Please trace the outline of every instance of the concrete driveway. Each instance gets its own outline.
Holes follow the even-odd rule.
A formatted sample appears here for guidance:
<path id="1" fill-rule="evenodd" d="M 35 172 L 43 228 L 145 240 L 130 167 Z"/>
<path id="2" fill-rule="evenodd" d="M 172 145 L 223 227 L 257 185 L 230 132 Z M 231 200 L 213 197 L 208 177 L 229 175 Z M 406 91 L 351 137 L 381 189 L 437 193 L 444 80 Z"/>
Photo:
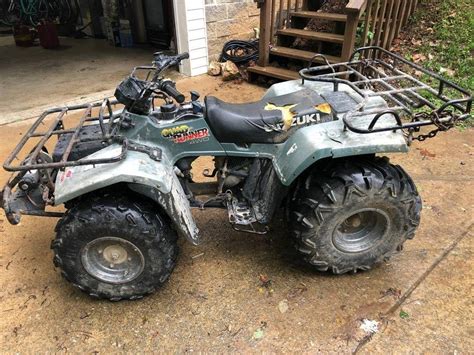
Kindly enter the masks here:
<path id="1" fill-rule="evenodd" d="M 317 273 L 299 266 L 291 249 L 284 222 L 278 219 L 268 236 L 248 235 L 234 231 L 228 224 L 226 212 L 221 210 L 194 211 L 204 242 L 196 248 L 181 239 L 178 264 L 168 283 L 157 293 L 138 301 L 114 303 L 94 300 L 70 286 L 53 266 L 49 247 L 56 220 L 24 216 L 20 226 L 10 226 L 4 216 L 0 216 L 0 350 L 12 352 L 92 352 L 96 353 L 165 351 L 262 352 L 390 352 L 469 353 L 474 347 L 474 319 L 472 310 L 474 209 L 474 142 L 472 130 L 454 130 L 422 143 L 415 143 L 408 155 L 393 155 L 391 160 L 403 166 L 414 179 L 423 198 L 422 222 L 415 239 L 406 243 L 403 251 L 389 261 L 368 272 L 339 276 Z M 264 90 L 247 84 L 224 83 L 207 77 L 182 80 L 179 84 L 180 89 L 196 89 L 203 94 L 213 94 L 230 101 L 248 101 L 257 99 Z M 4 159 L 30 123 L 22 123 L 0 127 L 0 158 Z M 378 322 L 377 332 L 372 335 L 359 328 L 364 319 Z M 8 175 L 1 171 L 0 180 L 5 181 Z"/>
<path id="2" fill-rule="evenodd" d="M 57 49 L 49 50 L 44 49 L 38 45 L 26 48 L 16 46 L 12 35 L 0 35 L 0 125 L 37 116 L 52 105 L 77 104 L 101 99 L 113 94 L 116 85 L 131 72 L 132 67 L 143 65 L 150 65 L 153 58 L 153 48 L 146 47 L 140 48 L 122 48 L 110 46 L 105 40 L 88 38 L 78 39 L 60 37 L 61 46 Z M 178 72 L 170 70 L 167 75 L 176 78 L 181 76 Z"/>

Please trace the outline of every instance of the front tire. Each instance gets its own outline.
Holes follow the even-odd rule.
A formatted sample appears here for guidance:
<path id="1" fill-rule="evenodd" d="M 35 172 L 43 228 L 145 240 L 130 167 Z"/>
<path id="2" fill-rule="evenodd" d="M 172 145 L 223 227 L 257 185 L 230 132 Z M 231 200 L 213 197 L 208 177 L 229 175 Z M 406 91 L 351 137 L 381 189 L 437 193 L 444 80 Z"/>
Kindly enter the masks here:
<path id="1" fill-rule="evenodd" d="M 330 271 L 336 274 L 370 269 L 376 263 L 386 260 L 397 250 L 401 250 L 404 242 L 413 237 L 420 220 L 421 199 L 412 180 L 401 167 L 390 164 L 387 158 L 360 157 L 356 158 L 334 160 L 324 166 L 316 166 L 304 180 L 300 181 L 289 204 L 289 225 L 297 249 L 305 261 L 319 271 Z"/>
<path id="2" fill-rule="evenodd" d="M 111 193 L 84 198 L 70 208 L 56 226 L 56 237 L 52 244 L 55 266 L 61 269 L 62 275 L 75 286 L 91 296 L 116 301 L 123 299 L 137 299 L 153 292 L 168 279 L 175 265 L 177 255 L 176 232 L 170 228 L 165 219 L 157 213 L 157 209 L 152 203 L 127 196 L 117 196 Z"/>

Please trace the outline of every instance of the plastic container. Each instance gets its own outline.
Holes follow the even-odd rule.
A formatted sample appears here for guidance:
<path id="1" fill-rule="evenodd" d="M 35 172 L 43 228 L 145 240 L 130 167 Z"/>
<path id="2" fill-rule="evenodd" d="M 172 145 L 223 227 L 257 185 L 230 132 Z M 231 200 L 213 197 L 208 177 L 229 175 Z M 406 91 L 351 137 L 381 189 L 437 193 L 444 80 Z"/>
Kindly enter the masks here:
<path id="1" fill-rule="evenodd" d="M 120 38 L 121 46 L 124 47 L 133 47 L 133 38 L 131 30 L 120 30 Z"/>
<path id="2" fill-rule="evenodd" d="M 38 25 L 38 34 L 41 46 L 46 49 L 53 49 L 59 47 L 59 39 L 56 24 L 49 22 L 45 22 L 45 23 Z"/>
<path id="3" fill-rule="evenodd" d="M 21 25 L 17 25 L 13 27 L 13 34 L 15 42 L 16 45 L 22 47 L 28 47 L 33 46 L 33 35 L 30 30 L 31 29 L 27 26 Z"/>

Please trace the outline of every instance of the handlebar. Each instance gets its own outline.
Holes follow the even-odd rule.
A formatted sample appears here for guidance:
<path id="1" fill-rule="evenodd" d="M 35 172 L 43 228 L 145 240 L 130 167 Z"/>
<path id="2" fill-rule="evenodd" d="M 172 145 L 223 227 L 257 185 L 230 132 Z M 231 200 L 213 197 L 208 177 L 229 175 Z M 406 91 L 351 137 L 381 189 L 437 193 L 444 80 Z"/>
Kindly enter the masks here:
<path id="1" fill-rule="evenodd" d="M 181 61 L 189 58 L 189 54 L 187 52 L 173 56 L 167 55 L 161 52 L 156 52 L 154 55 L 153 66 L 149 66 L 135 67 L 132 72 L 131 77 L 143 82 L 145 86 L 141 89 L 139 97 L 148 99 L 153 91 L 157 89 L 161 90 L 181 104 L 185 101 L 185 96 L 177 90 L 173 81 L 169 80 L 163 80 L 160 74 L 169 67 L 180 64 Z M 139 79 L 134 76 L 137 69 L 146 69 L 154 73 L 152 77 L 147 76 L 145 81 Z"/>
<path id="2" fill-rule="evenodd" d="M 176 89 L 175 85 L 172 81 L 168 80 L 162 82 L 161 86 L 161 90 L 165 92 L 172 97 L 179 103 L 183 103 L 185 100 L 185 95 L 180 92 Z"/>
<path id="3" fill-rule="evenodd" d="M 187 59 L 189 59 L 189 53 L 187 52 L 183 52 L 185 53 L 179 54 L 175 57 L 179 60 L 179 61 Z"/>
<path id="4" fill-rule="evenodd" d="M 163 71 L 167 68 L 171 66 L 177 65 L 183 60 L 189 58 L 189 53 L 186 52 L 175 56 L 168 56 L 160 52 L 154 53 L 154 63 L 157 69 L 157 75 Z M 175 88 L 175 83 L 169 80 L 161 81 L 160 89 L 172 97 L 179 103 L 183 103 L 185 100 L 185 96 Z"/>
<path id="5" fill-rule="evenodd" d="M 157 52 L 155 53 L 154 54 L 154 60 L 153 62 L 156 67 L 158 70 L 158 72 L 161 72 L 168 68 L 168 67 L 180 64 L 181 61 L 189 58 L 189 53 L 186 52 L 175 56 L 170 56 L 166 55 L 161 52 Z"/>

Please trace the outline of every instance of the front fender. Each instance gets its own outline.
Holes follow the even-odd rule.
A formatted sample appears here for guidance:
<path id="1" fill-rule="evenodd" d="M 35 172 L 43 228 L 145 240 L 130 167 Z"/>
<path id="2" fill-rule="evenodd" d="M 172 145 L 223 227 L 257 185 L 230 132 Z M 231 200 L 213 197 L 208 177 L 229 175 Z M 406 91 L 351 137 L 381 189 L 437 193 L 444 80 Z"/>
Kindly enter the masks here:
<path id="1" fill-rule="evenodd" d="M 173 168 L 165 159 L 158 161 L 152 160 L 147 154 L 133 151 L 128 151 L 125 159 L 116 163 L 70 167 L 58 173 L 56 180 L 54 196 L 55 206 L 64 203 L 87 193 L 119 183 L 127 183 L 132 190 L 153 199 L 165 211 L 179 233 L 185 236 L 194 244 L 199 244 L 199 231 L 192 216 L 189 203 L 178 179 L 174 173 Z M 109 146 L 87 157 L 90 158 L 104 158 L 116 156 L 121 147 L 117 146 Z"/>

